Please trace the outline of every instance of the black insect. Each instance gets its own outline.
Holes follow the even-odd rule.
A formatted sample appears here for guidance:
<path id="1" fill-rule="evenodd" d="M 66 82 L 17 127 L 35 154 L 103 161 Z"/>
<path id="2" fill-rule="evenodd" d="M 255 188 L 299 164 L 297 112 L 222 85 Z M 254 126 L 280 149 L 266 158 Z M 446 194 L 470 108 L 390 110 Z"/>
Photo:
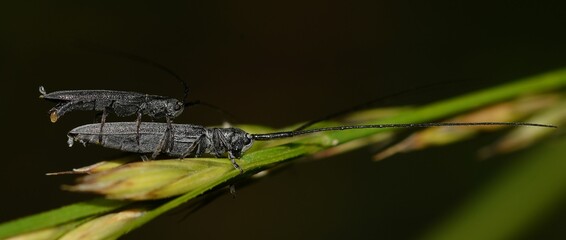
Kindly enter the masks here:
<path id="1" fill-rule="evenodd" d="M 188 102 L 188 95 L 189 89 L 187 83 L 178 75 L 169 68 L 136 55 L 115 51 L 108 52 L 114 55 L 122 56 L 132 60 L 145 63 L 160 69 L 170 74 L 183 85 L 184 91 L 184 96 L 182 101 L 172 98 L 161 96 L 125 91 L 101 90 L 76 90 L 58 91 L 50 93 L 46 92 L 43 86 L 39 86 L 40 97 L 58 104 L 49 111 L 51 121 L 55 122 L 66 113 L 74 110 L 97 111 L 102 113 L 101 123 L 104 125 L 105 119 L 109 112 L 114 112 L 117 116 L 121 117 L 133 115 L 137 115 L 137 122 L 140 123 L 142 115 L 147 115 L 153 118 L 165 118 L 169 123 L 174 118 L 180 115 L 186 106 L 196 104 L 193 102 Z"/>
<path id="2" fill-rule="evenodd" d="M 527 126 L 556 128 L 556 126 L 530 123 L 498 122 L 452 123 L 432 123 L 398 124 L 360 125 L 331 127 L 297 131 L 278 132 L 263 134 L 250 134 L 238 128 L 209 128 L 197 125 L 179 124 L 172 124 L 171 129 L 174 141 L 167 142 L 164 136 L 168 128 L 165 123 L 142 123 L 138 130 L 138 126 L 131 122 L 115 122 L 107 124 L 102 133 L 99 132 L 100 124 L 90 124 L 77 127 L 68 133 L 68 143 L 71 147 L 76 140 L 86 145 L 88 143 L 98 143 L 104 147 L 130 152 L 144 154 L 155 153 L 154 149 L 162 149 L 159 153 L 174 157 L 182 158 L 192 155 L 197 157 L 206 153 L 221 157 L 227 154 L 234 167 L 242 172 L 244 172 L 235 161 L 243 155 L 243 153 L 251 147 L 254 141 L 265 141 L 282 138 L 286 138 L 319 132 L 355 129 L 378 128 L 412 128 L 419 127 L 495 125 L 504 126 Z M 98 141 L 98 136 L 102 136 L 102 141 Z M 139 135 L 139 142 L 135 139 Z"/>
<path id="3" fill-rule="evenodd" d="M 136 124 L 136 131 L 139 131 L 142 115 L 146 115 L 156 119 L 165 118 L 167 122 L 168 130 L 171 126 L 172 120 L 181 114 L 187 104 L 173 98 L 134 92 L 103 90 L 70 90 L 47 93 L 42 85 L 39 89 L 41 94 L 40 98 L 55 102 L 56 106 L 49 110 L 50 118 L 52 122 L 56 122 L 59 118 L 68 112 L 77 110 L 102 112 L 101 121 L 99 128 L 99 134 L 101 134 L 104 127 L 106 123 L 106 118 L 110 111 L 120 117 L 124 117 L 133 115 L 137 115 Z M 162 150 L 156 148 L 154 151 L 158 152 Z M 102 141 L 102 134 L 98 139 Z"/>
<path id="4" fill-rule="evenodd" d="M 161 118 L 166 118 L 168 122 L 182 113 L 186 104 L 174 98 L 133 92 L 106 90 L 69 90 L 47 93 L 42 85 L 39 88 L 41 98 L 57 103 L 56 106 L 49 110 L 50 118 L 51 122 L 55 122 L 66 113 L 77 110 L 102 112 L 101 125 L 104 125 L 105 119 L 109 112 L 113 112 L 120 117 L 124 117 L 133 115 L 137 115 L 137 122 L 140 122 L 142 115 L 146 115 L 156 119 Z"/>
<path id="5" fill-rule="evenodd" d="M 107 49 L 90 44 L 86 45 L 81 45 L 92 50 L 126 58 L 135 61 L 144 63 L 153 66 L 170 74 L 183 85 L 184 91 L 184 96 L 182 101 L 169 97 L 126 91 L 100 90 L 69 90 L 47 93 L 42 85 L 39 87 L 40 97 L 56 103 L 56 106 L 48 111 L 51 122 L 55 122 L 68 112 L 79 110 L 88 111 L 96 111 L 100 113 L 101 119 L 100 131 L 101 133 L 106 121 L 106 118 L 111 111 L 119 117 L 124 117 L 133 115 L 137 116 L 136 121 L 138 130 L 140 125 L 142 116 L 146 115 L 154 119 L 165 119 L 170 129 L 171 124 L 173 119 L 177 117 L 183 112 L 184 108 L 191 105 L 200 104 L 219 110 L 210 104 L 202 103 L 200 101 L 188 102 L 188 95 L 189 89 L 187 83 L 178 75 L 167 67 L 136 55 L 115 50 Z M 156 153 L 161 149 L 155 149 Z"/>

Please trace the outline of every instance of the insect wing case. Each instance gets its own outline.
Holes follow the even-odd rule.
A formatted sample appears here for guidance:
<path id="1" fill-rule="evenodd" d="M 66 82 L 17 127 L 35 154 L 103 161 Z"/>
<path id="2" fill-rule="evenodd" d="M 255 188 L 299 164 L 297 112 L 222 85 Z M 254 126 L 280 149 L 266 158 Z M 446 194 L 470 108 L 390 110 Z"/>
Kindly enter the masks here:
<path id="1" fill-rule="evenodd" d="M 174 118 L 180 115 L 184 109 L 184 104 L 179 100 L 162 96 L 133 92 L 106 90 L 68 90 L 46 93 L 45 89 L 41 86 L 40 88 L 41 98 L 57 103 L 57 105 L 49 111 L 53 122 L 68 112 L 77 110 L 86 111 L 104 111 L 108 110 L 113 112 L 120 117 L 124 117 L 140 113 L 155 118 Z"/>
<path id="2" fill-rule="evenodd" d="M 162 152 L 169 156 L 178 157 L 182 155 L 195 141 L 200 136 L 205 133 L 205 129 L 201 126 L 182 124 L 172 124 L 173 141 L 167 141 L 166 135 L 167 125 L 163 123 L 152 123 L 142 122 L 138 131 L 136 122 L 113 122 L 105 124 L 101 133 L 100 130 L 100 124 L 91 124 L 80 126 L 72 130 L 68 134 L 68 143 L 71 147 L 75 140 L 84 144 L 99 144 L 104 147 L 129 152 L 145 154 L 154 152 L 163 141 L 167 142 Z M 99 141 L 101 135 L 102 142 Z"/>

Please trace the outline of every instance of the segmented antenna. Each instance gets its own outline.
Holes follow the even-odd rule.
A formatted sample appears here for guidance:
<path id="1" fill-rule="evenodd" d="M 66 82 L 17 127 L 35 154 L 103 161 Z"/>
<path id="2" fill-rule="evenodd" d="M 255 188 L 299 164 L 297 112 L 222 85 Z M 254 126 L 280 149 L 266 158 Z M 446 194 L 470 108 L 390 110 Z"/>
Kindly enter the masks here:
<path id="1" fill-rule="evenodd" d="M 77 41 L 78 45 L 83 48 L 92 50 L 96 52 L 103 52 L 111 55 L 123 57 L 131 60 L 150 65 L 154 67 L 162 70 L 168 73 L 181 83 L 183 85 L 184 89 L 183 103 L 188 103 L 188 98 L 189 88 L 187 82 L 185 81 L 178 75 L 172 70 L 163 65 L 150 60 L 140 56 L 134 54 L 121 51 L 107 47 L 105 47 L 91 43 L 89 43 L 82 41 Z"/>
<path id="2" fill-rule="evenodd" d="M 187 82 L 185 81 L 178 75 L 172 70 L 160 64 L 136 55 L 127 53 L 122 53 L 127 57 L 133 60 L 135 60 L 139 62 L 145 63 L 162 70 L 168 73 L 174 77 L 176 79 L 183 85 L 184 89 L 183 103 L 187 103 L 188 102 L 188 98 L 189 88 Z"/>
<path id="3" fill-rule="evenodd" d="M 471 123 L 457 122 L 447 122 L 445 123 L 416 123 L 394 124 L 385 124 L 363 125 L 358 125 L 342 126 L 322 128 L 306 130 L 294 131 L 279 132 L 263 134 L 250 134 L 252 139 L 262 141 L 282 138 L 286 138 L 319 132 L 332 131 L 336 131 L 354 129 L 384 128 L 417 128 L 438 127 L 447 126 L 451 127 L 462 126 L 529 126 L 533 127 L 556 128 L 558 127 L 553 125 L 531 123 L 519 122 L 475 122 Z"/>
<path id="4" fill-rule="evenodd" d="M 201 105 L 209 108 L 214 110 L 223 115 L 230 117 L 232 119 L 236 119 L 237 121 L 237 117 L 233 114 L 218 107 L 209 103 L 200 101 L 201 100 L 195 100 L 197 101 L 193 101 L 184 103 L 184 106 L 187 107 L 195 105 Z"/>

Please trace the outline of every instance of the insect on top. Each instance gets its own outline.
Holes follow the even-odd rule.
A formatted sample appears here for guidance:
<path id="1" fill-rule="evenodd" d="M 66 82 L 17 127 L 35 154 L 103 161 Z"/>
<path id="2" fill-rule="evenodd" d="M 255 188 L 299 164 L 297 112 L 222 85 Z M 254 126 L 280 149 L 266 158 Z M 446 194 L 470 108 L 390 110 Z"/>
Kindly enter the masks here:
<path id="1" fill-rule="evenodd" d="M 109 112 L 113 112 L 119 117 L 124 117 L 132 115 L 137 115 L 138 128 L 142 116 L 146 115 L 152 118 L 157 119 L 165 118 L 169 123 L 183 112 L 185 107 L 196 104 L 188 101 L 189 88 L 187 82 L 173 71 L 161 64 L 149 60 L 140 56 L 91 44 L 81 43 L 80 47 L 120 57 L 126 58 L 130 60 L 146 64 L 166 72 L 182 84 L 184 91 L 184 95 L 182 101 L 169 97 L 125 91 L 103 90 L 69 90 L 47 93 L 43 86 L 39 86 L 40 97 L 56 103 L 56 106 L 49 110 L 50 120 L 55 122 L 66 113 L 77 110 L 101 112 L 101 122 L 103 126 Z"/>
<path id="2" fill-rule="evenodd" d="M 186 106 L 197 104 L 192 102 L 188 102 L 188 85 L 181 77 L 163 65 L 153 62 L 141 57 L 127 53 L 112 51 L 111 54 L 120 55 L 124 57 L 151 65 L 164 71 L 170 74 L 183 85 L 184 91 L 183 101 L 172 98 L 162 96 L 145 94 L 135 92 L 107 90 L 69 90 L 47 93 L 42 85 L 39 87 L 40 97 L 56 103 L 55 107 L 49 110 L 50 119 L 53 123 L 68 112 L 77 110 L 88 111 L 95 111 L 100 112 L 100 134 L 102 133 L 108 114 L 112 112 L 119 117 L 124 117 L 132 115 L 136 115 L 137 131 L 139 131 L 142 116 L 145 115 L 155 119 L 165 118 L 168 126 L 167 130 L 170 131 L 172 120 L 181 114 Z M 166 141 L 172 141 L 172 134 L 168 133 L 165 137 L 170 138 Z M 162 149 L 155 149 L 156 154 Z M 102 141 L 101 134 L 98 141 Z M 139 141 L 139 133 L 136 139 Z"/>
<path id="3" fill-rule="evenodd" d="M 144 94 L 135 92 L 104 90 L 69 90 L 47 93 L 42 85 L 38 88 L 41 94 L 40 97 L 49 101 L 55 102 L 57 105 L 48 111 L 51 122 L 55 122 L 68 112 L 77 110 L 102 112 L 102 122 L 109 112 L 114 112 L 117 116 L 122 117 L 137 115 L 139 119 L 143 114 L 157 119 L 166 118 L 168 121 L 178 116 L 183 112 L 185 104 L 177 99 L 161 96 Z"/>

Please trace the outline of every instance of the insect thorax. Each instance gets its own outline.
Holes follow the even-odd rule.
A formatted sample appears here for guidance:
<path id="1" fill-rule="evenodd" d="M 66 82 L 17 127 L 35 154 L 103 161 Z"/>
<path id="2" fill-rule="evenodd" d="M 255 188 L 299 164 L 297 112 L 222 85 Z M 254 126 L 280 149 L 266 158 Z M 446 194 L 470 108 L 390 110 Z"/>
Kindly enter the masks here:
<path id="1" fill-rule="evenodd" d="M 145 105 L 140 109 L 142 113 L 147 115 L 153 118 L 174 118 L 178 116 L 183 112 L 184 108 L 183 103 L 173 98 L 166 99 L 151 99 L 145 103 Z"/>
<path id="2" fill-rule="evenodd" d="M 227 152 L 229 156 L 235 158 L 240 158 L 243 153 L 247 150 L 253 145 L 253 141 L 248 133 L 240 129 L 236 128 L 209 128 L 208 131 L 209 131 L 207 135 L 211 137 L 209 141 L 211 145 L 210 152 L 215 155 L 222 155 Z"/>

